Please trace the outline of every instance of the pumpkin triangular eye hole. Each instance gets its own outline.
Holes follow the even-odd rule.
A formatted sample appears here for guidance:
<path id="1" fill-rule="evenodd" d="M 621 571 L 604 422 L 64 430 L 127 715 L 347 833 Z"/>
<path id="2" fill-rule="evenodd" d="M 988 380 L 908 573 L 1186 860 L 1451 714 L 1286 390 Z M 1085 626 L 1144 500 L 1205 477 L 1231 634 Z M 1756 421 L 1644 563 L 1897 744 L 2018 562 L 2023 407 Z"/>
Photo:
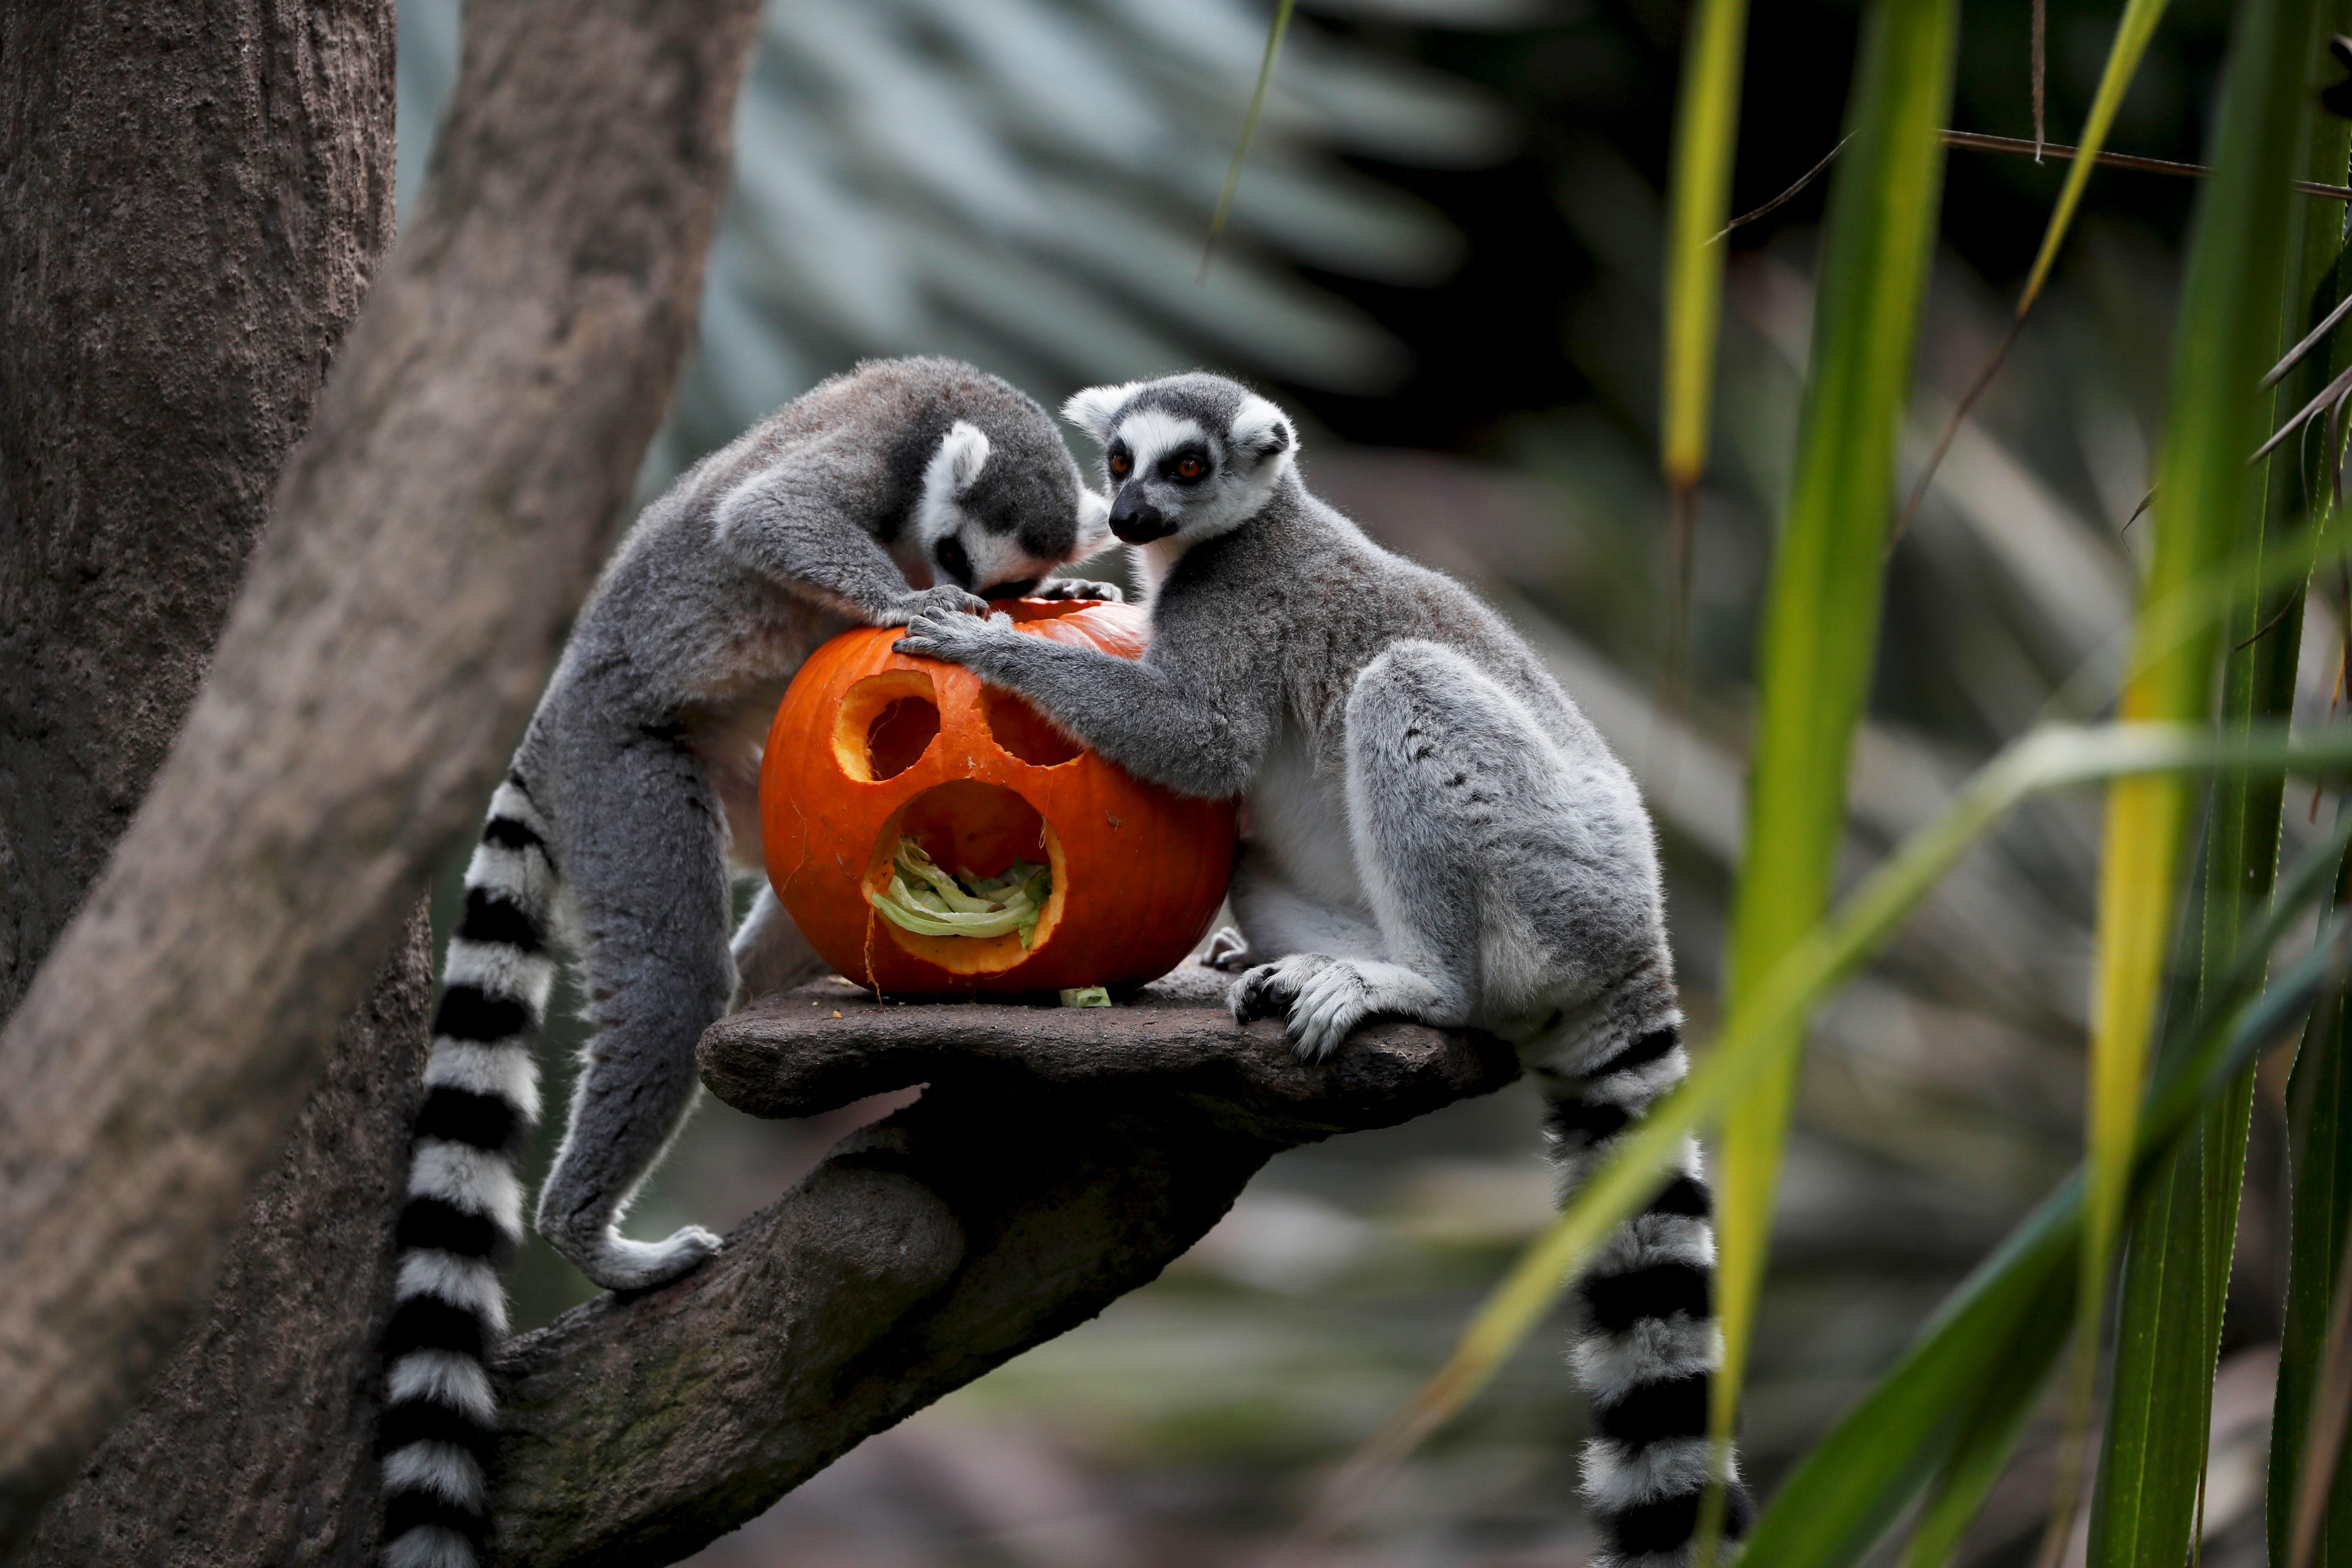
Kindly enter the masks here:
<path id="1" fill-rule="evenodd" d="M 859 681 L 844 696 L 835 726 L 834 752 L 843 773 L 857 782 L 879 782 L 896 776 L 919 762 L 941 730 L 935 688 L 928 673 L 917 670 L 893 670 Z"/>
<path id="2" fill-rule="evenodd" d="M 918 762 L 941 727 L 939 710 L 933 703 L 919 696 L 899 699 L 882 710 L 867 729 L 868 761 L 875 779 L 887 779 L 905 771 Z"/>
<path id="3" fill-rule="evenodd" d="M 991 735 L 1000 748 L 1021 762 L 1038 767 L 1053 767 L 1076 759 L 1084 750 L 1076 742 L 1053 726 L 1030 705 L 1015 695 L 983 686 L 981 698 L 982 718 Z"/>

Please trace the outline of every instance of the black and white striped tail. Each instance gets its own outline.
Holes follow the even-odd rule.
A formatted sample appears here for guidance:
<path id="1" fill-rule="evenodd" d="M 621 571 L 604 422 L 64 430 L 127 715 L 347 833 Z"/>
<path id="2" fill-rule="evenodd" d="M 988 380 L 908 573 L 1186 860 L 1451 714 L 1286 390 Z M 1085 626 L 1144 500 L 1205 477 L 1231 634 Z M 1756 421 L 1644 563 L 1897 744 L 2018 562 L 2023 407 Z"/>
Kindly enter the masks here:
<path id="1" fill-rule="evenodd" d="M 1584 1492 L 1602 1542 L 1592 1568 L 1682 1568 L 1690 1562 L 1707 1478 L 1710 1388 L 1721 1357 L 1720 1333 L 1712 1310 L 1716 1253 L 1708 1193 L 1695 1140 L 1686 1145 L 1680 1170 L 1643 1212 L 1618 1227 L 1579 1283 L 1586 1321 L 1571 1359 L 1592 1405 L 1595 1432 L 1584 1450 Z M 1571 1087 L 1555 1085 L 1548 1127 L 1556 1157 L 1573 1177 L 1689 1070 L 1677 1027 L 1669 1024 L 1601 1053 Z M 1722 1563 L 1746 1529 L 1752 1510 L 1733 1463 L 1724 1508 Z"/>
<path id="2" fill-rule="evenodd" d="M 464 914 L 448 945 L 404 1206 L 398 1220 L 395 1304 L 383 1341 L 387 1394 L 379 1435 L 385 1512 L 383 1559 L 387 1568 L 475 1568 L 488 1525 L 486 1472 L 498 1426 L 487 1362 L 508 1322 L 500 1271 L 520 1241 L 523 1203 L 517 1162 L 540 1109 L 532 1040 L 541 1024 L 554 972 L 547 940 L 556 884 L 542 818 L 516 776 L 499 788 L 466 876 Z"/>

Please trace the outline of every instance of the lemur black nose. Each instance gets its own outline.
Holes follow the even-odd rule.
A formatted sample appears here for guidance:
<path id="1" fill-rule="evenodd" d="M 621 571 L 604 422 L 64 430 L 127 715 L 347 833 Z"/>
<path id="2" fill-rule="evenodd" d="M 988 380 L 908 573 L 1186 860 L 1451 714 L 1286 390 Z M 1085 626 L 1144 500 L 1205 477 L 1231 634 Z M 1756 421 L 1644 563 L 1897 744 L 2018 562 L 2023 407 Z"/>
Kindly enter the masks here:
<path id="1" fill-rule="evenodd" d="M 1120 493 L 1110 509 L 1109 522 L 1113 533 L 1125 543 L 1142 544 L 1175 532 L 1176 522 L 1145 501 L 1131 486 Z"/>

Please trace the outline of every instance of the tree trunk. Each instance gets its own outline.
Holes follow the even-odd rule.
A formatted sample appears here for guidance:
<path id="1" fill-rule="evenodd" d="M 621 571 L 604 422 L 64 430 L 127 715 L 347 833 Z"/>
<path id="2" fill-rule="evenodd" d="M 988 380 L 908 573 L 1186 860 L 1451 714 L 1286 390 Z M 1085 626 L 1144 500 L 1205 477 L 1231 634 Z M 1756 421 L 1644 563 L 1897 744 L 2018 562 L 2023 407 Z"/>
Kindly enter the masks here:
<path id="1" fill-rule="evenodd" d="M 337 0 L 306 6 L 262 0 L 115 3 L 0 7 L 0 1019 L 6 1019 L 121 835 L 192 706 L 288 453 L 305 432 L 331 359 L 393 236 L 395 46 L 393 0 Z M 30 1510 L 0 1484 L 0 1543 L 25 1524 Z M 21 1279 L 37 1254 L 0 1247 Z"/>
<path id="2" fill-rule="evenodd" d="M 8 1269 L 0 1300 L 0 1548 L 20 1536 L 42 1500 L 74 1471 L 186 1327 L 223 1243 L 323 1065 L 335 1019 L 362 994 L 429 869 L 479 810 L 611 538 L 688 345 L 729 160 L 733 100 L 756 26 L 755 0 L 508 0 L 467 8 L 464 73 L 416 214 L 343 349 L 310 436 L 290 464 L 202 693 L 112 859 L 35 979 L 0 1039 L 0 1258 L 41 1261 Z"/>
<path id="3" fill-rule="evenodd" d="M 127 825 L 193 702 L 287 454 L 305 430 L 331 358 L 393 235 L 394 54 L 393 0 L 114 0 L 104 4 L 0 6 L 0 1020 L 7 1017 Z"/>
<path id="4" fill-rule="evenodd" d="M 316 1564 L 363 1568 L 374 1556 L 378 1488 L 371 1445 L 380 1394 L 373 1346 L 389 1310 L 394 1257 L 389 1213 L 404 1186 L 412 1116 L 420 1102 L 431 984 L 429 931 L 420 907 L 365 1001 L 344 1020 L 326 1077 L 303 1107 L 285 1151 L 245 1209 L 205 1318 L 167 1360 L 139 1407 L 113 1429 L 73 1487 L 50 1505 L 17 1562 L 49 1568 L 111 1563 L 165 1568 Z"/>

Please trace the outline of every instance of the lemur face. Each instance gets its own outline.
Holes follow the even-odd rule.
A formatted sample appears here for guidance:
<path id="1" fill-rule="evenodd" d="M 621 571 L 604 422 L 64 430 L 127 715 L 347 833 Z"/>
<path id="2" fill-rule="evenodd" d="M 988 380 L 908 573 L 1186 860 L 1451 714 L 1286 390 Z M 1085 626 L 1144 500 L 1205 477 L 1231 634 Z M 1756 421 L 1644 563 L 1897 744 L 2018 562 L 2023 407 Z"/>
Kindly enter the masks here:
<path id="1" fill-rule="evenodd" d="M 1129 545 L 1171 541 L 1180 548 L 1234 528 L 1259 510 L 1295 457 L 1297 441 L 1288 419 L 1269 401 L 1223 377 L 1196 373 L 1142 383 L 1092 388 L 1076 395 L 1065 407 L 1065 416 L 1103 443 L 1109 500 L 1110 531 Z"/>
<path id="2" fill-rule="evenodd" d="M 991 437 L 971 422 L 958 420 L 943 436 L 927 466 L 917 516 L 917 542 L 935 583 L 950 583 L 984 597 L 1016 597 L 1034 591 L 1054 569 L 1108 544 L 1107 503 L 1082 486 L 1065 452 L 1026 462 L 1001 457 L 993 464 Z"/>

